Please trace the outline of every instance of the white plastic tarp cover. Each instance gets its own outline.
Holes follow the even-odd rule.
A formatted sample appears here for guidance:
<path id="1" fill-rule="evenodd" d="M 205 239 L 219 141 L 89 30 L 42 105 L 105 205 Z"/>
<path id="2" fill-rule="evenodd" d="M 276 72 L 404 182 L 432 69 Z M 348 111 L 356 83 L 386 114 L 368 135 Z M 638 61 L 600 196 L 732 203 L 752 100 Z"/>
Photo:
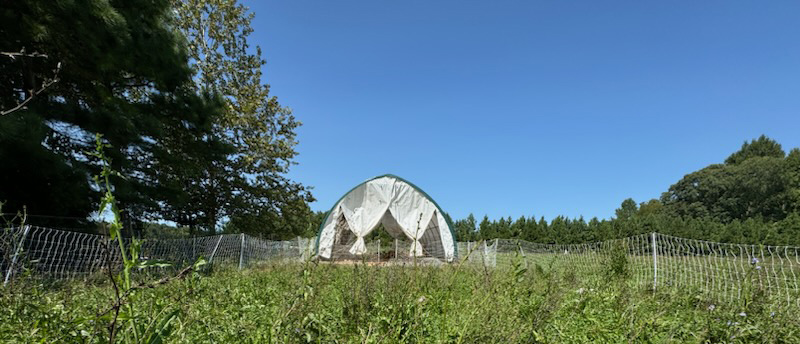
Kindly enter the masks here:
<path id="1" fill-rule="evenodd" d="M 445 256 L 448 261 L 452 260 L 454 255 L 453 240 L 449 227 L 443 216 L 434 203 L 418 190 L 402 180 L 390 176 L 386 176 L 371 180 L 358 186 L 343 197 L 341 201 L 335 205 L 328 217 L 319 238 L 319 255 L 324 258 L 330 258 L 336 234 L 336 224 L 343 215 L 349 228 L 357 238 L 355 243 L 349 250 L 350 254 L 359 255 L 366 253 L 364 238 L 382 222 L 392 227 L 398 227 L 412 242 L 409 254 L 420 257 L 423 253 L 419 240 L 423 235 L 429 223 L 433 220 L 439 232 Z M 384 219 L 384 215 L 391 216 L 395 221 L 388 221 Z"/>

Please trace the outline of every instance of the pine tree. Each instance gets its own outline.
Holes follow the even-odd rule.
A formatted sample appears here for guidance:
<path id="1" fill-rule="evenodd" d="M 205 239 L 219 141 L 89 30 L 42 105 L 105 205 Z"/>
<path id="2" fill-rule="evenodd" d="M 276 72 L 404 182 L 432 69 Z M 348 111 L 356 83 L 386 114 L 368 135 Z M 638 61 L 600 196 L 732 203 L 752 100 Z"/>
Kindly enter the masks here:
<path id="1" fill-rule="evenodd" d="M 106 152 L 112 160 L 112 168 L 126 178 L 114 178 L 115 192 L 127 218 L 142 216 L 153 203 L 154 186 L 144 170 L 156 141 L 164 132 L 166 123 L 151 98 L 155 96 L 170 97 L 184 92 L 183 87 L 191 75 L 181 38 L 170 25 L 170 3 L 165 0 L 131 0 L 124 3 L 92 0 L 74 2 L 33 0 L 6 2 L 0 14 L 0 92 L 0 109 L 5 113 L 22 104 L 16 111 L 0 116 L 0 126 L 4 129 L 0 152 L 0 161 L 16 161 L 15 156 L 31 157 L 11 168 L 0 168 L 0 181 L 13 181 L 14 188 L 0 188 L 0 199 L 8 200 L 14 211 L 27 204 L 29 213 L 84 218 L 90 214 L 94 197 L 89 176 L 95 174 L 96 167 L 85 153 L 91 150 L 94 134 L 99 132 L 112 147 Z M 182 118 L 180 122 L 189 123 L 192 113 L 171 113 Z"/>

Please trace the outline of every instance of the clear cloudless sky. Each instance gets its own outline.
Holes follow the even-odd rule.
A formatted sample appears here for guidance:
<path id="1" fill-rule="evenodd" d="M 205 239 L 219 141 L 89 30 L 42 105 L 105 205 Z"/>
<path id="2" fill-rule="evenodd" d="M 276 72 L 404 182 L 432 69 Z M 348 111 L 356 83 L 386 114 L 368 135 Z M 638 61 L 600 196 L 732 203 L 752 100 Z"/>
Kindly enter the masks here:
<path id="1" fill-rule="evenodd" d="M 255 13 L 251 43 L 262 47 L 267 62 L 263 71 L 272 91 L 304 124 L 298 131 L 298 157 L 289 177 L 313 188 L 313 210 L 327 210 L 350 188 L 371 177 L 389 172 L 406 178 L 425 190 L 456 219 L 471 214 L 493 218 L 524 215 L 610 218 L 625 197 L 641 202 L 657 197 L 686 174 L 725 159 L 746 141 L 765 134 L 781 143 L 785 150 L 800 146 L 800 2 L 796 1 L 334 1 L 323 0 L 251 1 L 244 1 Z"/>

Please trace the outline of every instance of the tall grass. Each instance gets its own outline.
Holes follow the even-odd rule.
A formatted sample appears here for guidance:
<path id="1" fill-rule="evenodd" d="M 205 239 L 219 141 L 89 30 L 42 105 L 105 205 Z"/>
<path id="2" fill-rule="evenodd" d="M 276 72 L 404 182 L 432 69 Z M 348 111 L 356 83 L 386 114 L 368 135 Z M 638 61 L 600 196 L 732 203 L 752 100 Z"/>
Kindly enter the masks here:
<path id="1" fill-rule="evenodd" d="M 170 335 L 164 338 L 167 342 L 188 343 L 204 342 L 325 343 L 480 343 L 497 342 L 520 343 L 607 343 L 798 342 L 800 326 L 794 309 L 786 308 L 754 294 L 741 302 L 726 304 L 707 299 L 699 291 L 664 288 L 655 292 L 634 287 L 601 271 L 594 277 L 579 276 L 566 269 L 537 265 L 525 267 L 521 263 L 510 269 L 484 270 L 466 266 L 425 267 L 378 267 L 360 264 L 349 266 L 307 263 L 268 266 L 242 271 L 220 269 L 196 281 L 178 281 L 151 289 L 143 289 L 131 303 L 134 318 L 155 318 L 166 309 L 178 309 Z M 0 339 L 5 342 L 103 342 L 105 337 L 91 335 L 97 330 L 81 319 L 92 319 L 113 293 L 107 281 L 88 285 L 80 280 L 53 286 L 28 280 L 0 298 Z"/>

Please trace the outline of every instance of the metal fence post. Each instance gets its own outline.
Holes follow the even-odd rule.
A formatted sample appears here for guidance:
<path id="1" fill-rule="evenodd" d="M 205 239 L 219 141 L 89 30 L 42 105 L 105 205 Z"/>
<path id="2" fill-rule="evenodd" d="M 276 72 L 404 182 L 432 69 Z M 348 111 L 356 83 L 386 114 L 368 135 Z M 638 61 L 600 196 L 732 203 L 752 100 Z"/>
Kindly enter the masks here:
<path id="1" fill-rule="evenodd" d="M 493 251 L 493 267 L 497 267 L 497 251 L 498 247 L 499 239 L 495 239 L 495 241 Z"/>
<path id="2" fill-rule="evenodd" d="M 210 264 L 212 263 L 218 248 L 222 239 L 223 235 L 219 235 L 219 238 L 209 259 L 208 263 Z"/>
<path id="3" fill-rule="evenodd" d="M 25 225 L 22 236 L 20 240 L 17 244 L 12 260 L 10 264 L 4 280 L 4 287 L 7 285 L 13 272 L 13 270 L 19 255 L 24 245 L 24 241 L 30 229 L 30 225 Z"/>
<path id="4" fill-rule="evenodd" d="M 240 255 L 239 264 L 239 270 L 241 270 L 243 266 L 243 254 L 245 242 L 245 234 L 243 233 L 241 233 Z"/>
<path id="5" fill-rule="evenodd" d="M 305 257 L 303 248 L 303 244 L 300 236 L 297 236 L 296 240 L 297 240 L 298 247 L 298 251 L 300 258 L 301 263 L 303 261 Z"/>
<path id="6" fill-rule="evenodd" d="M 657 284 L 657 250 L 656 237 L 656 233 L 652 231 L 651 235 L 652 239 L 652 244 L 653 266 L 653 270 L 654 274 L 653 283 L 653 288 L 655 291 Z"/>
<path id="7" fill-rule="evenodd" d="M 482 260 L 484 268 L 485 268 L 487 263 L 486 260 L 487 260 L 488 248 L 487 241 L 489 240 L 484 240 L 483 243 L 483 249 Z"/>

